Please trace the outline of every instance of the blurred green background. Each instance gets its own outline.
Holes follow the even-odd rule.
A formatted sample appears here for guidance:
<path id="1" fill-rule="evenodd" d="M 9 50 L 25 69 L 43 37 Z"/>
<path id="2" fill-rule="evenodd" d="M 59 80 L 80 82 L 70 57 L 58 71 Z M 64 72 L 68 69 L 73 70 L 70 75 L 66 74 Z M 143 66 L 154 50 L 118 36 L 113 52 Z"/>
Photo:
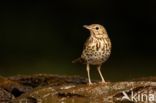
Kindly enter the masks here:
<path id="1" fill-rule="evenodd" d="M 7 76 L 19 74 L 23 74 L 46 73 L 64 75 L 79 75 L 85 77 L 87 77 L 85 66 L 80 64 L 72 64 L 71 61 L 81 55 L 83 44 L 89 35 L 89 31 L 85 30 L 82 26 L 85 24 L 99 23 L 105 26 L 107 30 L 112 41 L 112 54 L 110 58 L 102 67 L 102 71 L 104 76 L 106 80 L 116 81 L 121 80 L 125 80 L 139 77 L 148 76 L 156 76 L 156 31 L 155 33 L 156 16 L 154 6 L 155 8 L 154 2 L 145 0 L 140 1 L 122 0 L 74 0 L 66 0 L 49 2 L 43 1 L 32 0 L 32 1 L 21 2 L 17 1 L 11 2 L 6 2 L 0 1 L 0 75 Z M 92 79 L 100 79 L 96 69 L 91 69 L 91 73 Z"/>

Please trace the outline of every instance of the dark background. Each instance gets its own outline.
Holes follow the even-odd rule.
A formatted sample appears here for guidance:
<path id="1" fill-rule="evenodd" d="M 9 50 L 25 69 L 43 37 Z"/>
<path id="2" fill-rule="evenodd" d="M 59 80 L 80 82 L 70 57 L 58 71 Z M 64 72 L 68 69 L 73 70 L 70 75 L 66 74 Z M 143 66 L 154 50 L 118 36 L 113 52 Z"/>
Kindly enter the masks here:
<path id="1" fill-rule="evenodd" d="M 84 65 L 76 64 L 72 64 L 71 61 L 81 55 L 83 44 L 88 36 L 89 32 L 82 27 L 85 24 L 89 24 L 98 23 L 105 26 L 108 32 L 111 39 L 113 48 L 111 57 L 103 66 L 102 72 L 106 80 L 111 80 L 113 81 L 130 79 L 138 77 L 149 76 L 156 76 L 156 31 L 155 33 L 156 16 L 155 3 L 149 0 L 135 0 L 137 1 L 129 0 L 70 0 L 47 2 L 39 1 L 35 1 L 19 2 L 20 1 L 8 2 L 0 2 L 0 75 L 6 76 L 20 74 L 45 73 L 57 74 L 64 75 L 80 75 L 86 77 L 86 71 Z M 93 79 L 100 79 L 95 69 L 91 69 L 92 73 L 91 74 Z"/>

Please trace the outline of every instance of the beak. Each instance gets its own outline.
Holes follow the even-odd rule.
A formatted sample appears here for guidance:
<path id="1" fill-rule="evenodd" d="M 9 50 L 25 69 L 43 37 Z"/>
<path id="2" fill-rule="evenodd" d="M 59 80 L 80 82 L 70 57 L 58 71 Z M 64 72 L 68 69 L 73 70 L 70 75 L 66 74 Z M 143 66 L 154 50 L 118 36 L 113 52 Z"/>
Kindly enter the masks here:
<path id="1" fill-rule="evenodd" d="M 83 27 L 90 30 L 92 28 L 90 26 L 86 25 L 83 26 Z"/>

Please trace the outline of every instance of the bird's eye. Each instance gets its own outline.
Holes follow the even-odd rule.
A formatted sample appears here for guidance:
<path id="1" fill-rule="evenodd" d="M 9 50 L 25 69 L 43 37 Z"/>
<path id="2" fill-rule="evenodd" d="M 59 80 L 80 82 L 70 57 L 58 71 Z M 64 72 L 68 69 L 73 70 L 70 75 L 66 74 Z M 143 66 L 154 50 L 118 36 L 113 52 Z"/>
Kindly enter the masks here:
<path id="1" fill-rule="evenodd" d="M 94 28 L 97 30 L 99 30 L 99 27 Z"/>

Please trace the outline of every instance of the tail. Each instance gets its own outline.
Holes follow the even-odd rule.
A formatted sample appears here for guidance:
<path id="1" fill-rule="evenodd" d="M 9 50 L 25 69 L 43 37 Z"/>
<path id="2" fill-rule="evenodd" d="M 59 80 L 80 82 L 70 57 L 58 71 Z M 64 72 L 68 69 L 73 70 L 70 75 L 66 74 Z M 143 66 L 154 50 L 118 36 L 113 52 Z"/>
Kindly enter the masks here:
<path id="1" fill-rule="evenodd" d="M 72 63 L 84 63 L 84 60 L 80 57 L 72 61 Z"/>

